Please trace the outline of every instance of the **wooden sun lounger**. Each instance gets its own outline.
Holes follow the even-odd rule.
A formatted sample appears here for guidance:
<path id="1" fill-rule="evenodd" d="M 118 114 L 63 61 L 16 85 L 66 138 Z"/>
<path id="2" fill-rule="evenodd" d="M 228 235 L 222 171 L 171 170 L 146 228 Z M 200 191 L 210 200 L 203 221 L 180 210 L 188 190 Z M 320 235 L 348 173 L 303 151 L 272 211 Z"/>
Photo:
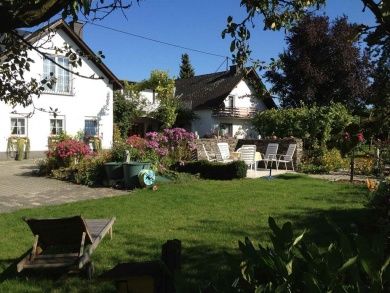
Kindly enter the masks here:
<path id="1" fill-rule="evenodd" d="M 84 219 L 80 216 L 51 219 L 24 219 L 35 236 L 32 249 L 28 251 L 26 255 L 17 265 L 17 271 L 20 272 L 24 269 L 37 269 L 68 268 L 71 270 L 80 270 L 85 269 L 88 278 L 91 278 L 93 273 L 93 266 L 90 256 L 107 233 L 112 237 L 112 227 L 115 221 L 115 217 L 108 219 Z"/>

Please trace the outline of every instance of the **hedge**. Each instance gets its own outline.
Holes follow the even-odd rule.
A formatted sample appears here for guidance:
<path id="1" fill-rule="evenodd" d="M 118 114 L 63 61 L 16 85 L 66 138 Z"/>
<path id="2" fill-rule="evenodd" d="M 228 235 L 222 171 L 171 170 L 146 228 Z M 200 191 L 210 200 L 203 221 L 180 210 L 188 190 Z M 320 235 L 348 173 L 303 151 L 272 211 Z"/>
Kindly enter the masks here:
<path id="1" fill-rule="evenodd" d="M 310 107 L 304 106 L 300 108 L 272 109 L 257 113 L 252 122 L 255 127 L 261 135 L 266 137 L 275 135 L 282 138 L 292 136 L 300 138 L 304 140 L 304 146 L 306 150 L 317 149 L 318 147 L 325 148 L 336 148 L 340 149 L 340 145 L 342 140 L 342 134 L 347 126 L 357 121 L 356 117 L 352 116 L 344 105 L 337 103 L 322 107 L 314 106 Z"/>
<path id="2" fill-rule="evenodd" d="M 179 172 L 183 172 L 193 174 L 200 174 L 200 177 L 204 179 L 227 180 L 237 179 L 246 177 L 247 169 L 246 164 L 242 161 L 236 161 L 229 163 L 225 163 L 211 162 L 204 160 L 197 161 L 187 162 L 183 164 L 179 164 L 175 165 L 175 170 Z"/>

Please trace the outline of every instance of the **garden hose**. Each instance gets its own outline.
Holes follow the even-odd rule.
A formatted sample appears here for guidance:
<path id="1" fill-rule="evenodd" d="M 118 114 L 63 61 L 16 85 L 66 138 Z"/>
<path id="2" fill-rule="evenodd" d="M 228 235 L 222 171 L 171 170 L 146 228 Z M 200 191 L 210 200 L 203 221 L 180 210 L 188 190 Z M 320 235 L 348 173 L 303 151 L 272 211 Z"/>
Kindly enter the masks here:
<path id="1" fill-rule="evenodd" d="M 139 182 L 142 187 L 150 187 L 154 185 L 155 183 L 156 178 L 155 173 L 154 171 L 148 169 L 144 169 L 139 172 L 138 175 Z"/>

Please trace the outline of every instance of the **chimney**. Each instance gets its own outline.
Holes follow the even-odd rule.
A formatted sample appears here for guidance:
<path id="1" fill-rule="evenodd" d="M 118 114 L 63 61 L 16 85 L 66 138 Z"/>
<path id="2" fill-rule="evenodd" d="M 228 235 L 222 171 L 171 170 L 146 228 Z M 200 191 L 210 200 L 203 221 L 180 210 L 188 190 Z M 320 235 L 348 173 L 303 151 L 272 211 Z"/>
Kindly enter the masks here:
<path id="1" fill-rule="evenodd" d="M 83 29 L 84 23 L 78 21 L 74 21 L 70 23 L 70 26 L 71 28 L 75 33 L 77 35 L 81 38 L 79 39 L 83 39 Z"/>

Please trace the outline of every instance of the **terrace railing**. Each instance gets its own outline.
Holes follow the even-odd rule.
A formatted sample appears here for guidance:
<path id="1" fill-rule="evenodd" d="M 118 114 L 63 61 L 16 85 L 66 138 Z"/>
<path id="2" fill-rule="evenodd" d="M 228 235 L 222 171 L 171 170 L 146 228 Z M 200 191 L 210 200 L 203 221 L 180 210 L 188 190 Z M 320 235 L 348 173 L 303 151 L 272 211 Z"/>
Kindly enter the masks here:
<path id="1" fill-rule="evenodd" d="M 256 108 L 242 107 L 227 107 L 223 108 L 217 108 L 213 109 L 212 114 L 215 117 L 223 117 L 236 118 L 243 119 L 252 118 L 256 112 Z"/>

